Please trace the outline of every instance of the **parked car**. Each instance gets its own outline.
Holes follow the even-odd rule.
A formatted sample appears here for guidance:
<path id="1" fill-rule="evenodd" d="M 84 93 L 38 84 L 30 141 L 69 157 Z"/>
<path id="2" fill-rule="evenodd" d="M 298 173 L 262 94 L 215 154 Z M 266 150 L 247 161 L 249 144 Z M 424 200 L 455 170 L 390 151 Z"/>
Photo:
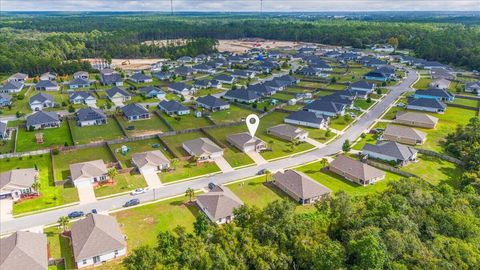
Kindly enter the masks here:
<path id="1" fill-rule="evenodd" d="M 133 195 L 137 195 L 142 194 L 147 192 L 147 189 L 145 188 L 139 188 L 137 189 L 136 189 L 129 194 Z"/>
<path id="2" fill-rule="evenodd" d="M 72 212 L 68 214 L 68 218 L 72 219 L 75 218 L 81 217 L 84 216 L 84 212 L 82 211 L 76 211 Z"/>
<path id="3" fill-rule="evenodd" d="M 212 182 L 211 181 L 208 185 L 208 188 L 211 190 L 216 187 L 216 184 Z"/>
<path id="4" fill-rule="evenodd" d="M 266 169 L 262 169 L 258 171 L 257 174 L 258 175 L 262 175 L 266 173 Z"/>
<path id="5" fill-rule="evenodd" d="M 141 202 L 140 201 L 139 199 L 132 199 L 128 201 L 122 206 L 124 207 L 128 207 L 132 206 L 137 205 Z"/>
<path id="6" fill-rule="evenodd" d="M 93 214 L 97 214 L 97 210 L 96 209 L 92 209 L 91 212 Z"/>

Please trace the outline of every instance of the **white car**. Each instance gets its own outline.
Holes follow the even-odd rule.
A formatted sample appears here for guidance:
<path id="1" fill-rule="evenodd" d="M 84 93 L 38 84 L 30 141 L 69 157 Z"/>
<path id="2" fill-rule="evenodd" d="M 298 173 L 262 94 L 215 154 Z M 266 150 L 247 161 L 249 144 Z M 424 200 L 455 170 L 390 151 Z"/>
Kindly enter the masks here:
<path id="1" fill-rule="evenodd" d="M 129 194 L 133 195 L 137 195 L 142 194 L 147 192 L 147 188 L 140 188 L 136 189 Z"/>

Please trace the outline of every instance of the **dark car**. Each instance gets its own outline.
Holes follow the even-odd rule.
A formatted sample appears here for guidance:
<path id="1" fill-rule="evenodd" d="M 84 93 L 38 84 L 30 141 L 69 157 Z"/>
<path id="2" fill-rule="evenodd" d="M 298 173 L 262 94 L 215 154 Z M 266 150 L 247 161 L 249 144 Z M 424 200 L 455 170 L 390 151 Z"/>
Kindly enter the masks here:
<path id="1" fill-rule="evenodd" d="M 126 207 L 135 206 L 133 205 L 138 205 L 140 202 L 140 200 L 138 199 L 132 199 L 128 201 L 122 206 Z"/>
<path id="2" fill-rule="evenodd" d="M 91 213 L 96 214 L 97 214 L 97 210 L 95 209 L 93 209 L 92 208 Z"/>
<path id="3" fill-rule="evenodd" d="M 69 213 L 68 216 L 70 219 L 81 217 L 84 216 L 84 212 L 82 211 L 76 211 Z"/>
<path id="4" fill-rule="evenodd" d="M 266 169 L 262 169 L 258 171 L 257 174 L 258 175 L 262 175 L 266 173 Z"/>
<path id="5" fill-rule="evenodd" d="M 211 190 L 215 188 L 216 186 L 216 184 L 211 182 L 208 184 L 208 188 Z"/>

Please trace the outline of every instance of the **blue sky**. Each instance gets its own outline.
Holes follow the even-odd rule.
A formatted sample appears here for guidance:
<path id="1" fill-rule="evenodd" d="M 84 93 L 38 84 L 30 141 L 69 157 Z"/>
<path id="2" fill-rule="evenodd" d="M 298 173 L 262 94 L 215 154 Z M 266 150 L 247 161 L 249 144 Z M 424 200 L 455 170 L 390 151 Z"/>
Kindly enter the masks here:
<path id="1" fill-rule="evenodd" d="M 407 10 L 422 11 L 480 11 L 480 0 L 438 0 L 434 1 L 428 0 L 338 0 L 300 0 L 296 1 L 288 0 L 263 0 L 263 11 L 266 11 L 382 11 L 388 10 L 395 11 L 403 11 Z M 141 1 L 135 0 L 0 0 L 0 9 L 4 11 L 170 11 L 170 0 L 145 0 Z M 233 1 L 221 0 L 173 0 L 173 6 L 175 11 L 259 11 L 260 7 L 260 0 L 237 0 Z"/>

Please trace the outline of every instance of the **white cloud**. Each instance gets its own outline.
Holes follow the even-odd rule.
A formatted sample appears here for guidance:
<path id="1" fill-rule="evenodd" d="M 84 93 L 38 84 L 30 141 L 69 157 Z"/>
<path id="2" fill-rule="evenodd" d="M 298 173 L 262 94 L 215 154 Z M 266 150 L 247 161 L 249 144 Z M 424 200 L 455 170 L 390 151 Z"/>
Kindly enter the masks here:
<path id="1" fill-rule="evenodd" d="M 409 0 L 405 1 L 397 0 L 328 0 L 324 1 L 320 0 L 263 0 L 263 11 L 278 11 L 282 12 L 305 11 L 387 11 L 385 10 L 398 11 L 406 10 L 419 11 L 425 10 L 432 11 L 480 11 L 480 0 L 460 0 L 456 1 L 450 0 Z M 0 0 L 0 9 L 4 11 L 163 11 L 167 12 L 170 11 L 170 0 L 54 0 Z M 175 11 L 217 11 L 219 12 L 260 11 L 260 0 L 173 0 L 173 6 Z"/>

